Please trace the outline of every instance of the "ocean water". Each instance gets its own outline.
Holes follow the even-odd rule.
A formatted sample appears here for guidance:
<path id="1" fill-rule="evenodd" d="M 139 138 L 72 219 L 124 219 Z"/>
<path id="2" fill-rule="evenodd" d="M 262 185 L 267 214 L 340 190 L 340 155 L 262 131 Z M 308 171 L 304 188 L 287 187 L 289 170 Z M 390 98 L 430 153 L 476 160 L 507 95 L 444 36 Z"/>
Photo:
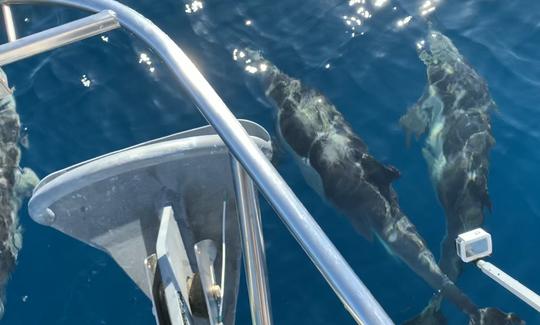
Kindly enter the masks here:
<path id="1" fill-rule="evenodd" d="M 503 1 L 483 0 L 426 1 L 384 0 L 351 1 L 341 0 L 207 1 L 186 3 L 179 0 L 141 1 L 121 1 L 144 14 L 169 34 L 188 54 L 238 117 L 255 120 L 275 135 L 273 109 L 255 80 L 232 60 L 232 50 L 247 46 L 258 50 L 287 73 L 326 95 L 339 109 L 379 160 L 395 165 L 403 175 L 395 184 L 402 207 L 437 256 L 444 231 L 444 215 L 431 186 L 426 165 L 420 153 L 421 141 L 406 149 L 404 136 L 398 126 L 398 119 L 420 96 L 425 86 L 425 68 L 416 55 L 416 44 L 427 31 L 426 18 L 451 39 L 474 68 L 485 78 L 499 109 L 493 116 L 493 132 L 497 143 L 491 153 L 489 182 L 494 211 L 486 217 L 485 227 L 494 238 L 494 255 L 488 259 L 532 288 L 540 292 L 540 235 L 540 170 L 540 130 L 540 2 L 528 0 Z M 155 54 L 127 32 L 119 30 L 5 66 L 31 147 L 24 149 L 22 165 L 33 168 L 41 177 L 72 164 L 121 148 L 206 123 Z M 107 255 L 32 221 L 23 208 L 24 246 L 7 292 L 7 308 L 2 324 L 152 324 L 151 304 Z M 377 243 L 365 241 L 353 230 L 347 220 L 307 186 L 291 156 L 278 149 L 275 159 L 278 169 L 368 287 L 397 324 L 413 316 L 422 309 L 434 292 L 417 276 Z M 272 210 L 264 202 L 262 208 L 274 321 L 278 324 L 353 324 L 350 317 Z M 457 284 L 480 306 L 493 306 L 517 313 L 530 324 L 540 324 L 540 315 L 469 265 Z M 36 32 L 83 16 L 80 11 L 43 6 L 14 8 L 20 35 Z M 237 324 L 250 323 L 246 290 L 242 285 L 237 315 Z M 453 306 L 445 303 L 444 310 L 451 324 L 466 324 L 466 318 Z M 425 17 L 420 13 L 435 6 Z"/>

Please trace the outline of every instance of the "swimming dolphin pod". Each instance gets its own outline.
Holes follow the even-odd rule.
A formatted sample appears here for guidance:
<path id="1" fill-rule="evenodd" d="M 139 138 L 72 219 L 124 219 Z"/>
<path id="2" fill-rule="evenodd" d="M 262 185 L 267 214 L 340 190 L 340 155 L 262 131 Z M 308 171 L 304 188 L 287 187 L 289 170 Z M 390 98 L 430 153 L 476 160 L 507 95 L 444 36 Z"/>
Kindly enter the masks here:
<path id="1" fill-rule="evenodd" d="M 427 134 L 423 151 L 423 155 L 428 164 L 431 178 L 441 203 L 445 211 L 447 228 L 441 247 L 440 268 L 452 281 L 456 281 L 462 270 L 463 264 L 456 252 L 455 240 L 460 233 L 482 226 L 484 218 L 484 208 L 491 209 L 487 183 L 489 163 L 488 156 L 491 148 L 495 142 L 492 136 L 489 113 L 495 109 L 495 104 L 490 95 L 485 81 L 469 66 L 453 44 L 447 37 L 430 27 L 424 46 L 419 51 L 420 58 L 426 66 L 428 83 L 425 91 L 420 99 L 399 121 L 408 134 L 408 142 L 412 133 L 418 137 L 426 132 Z M 427 318 L 440 308 L 441 297 L 434 297 L 419 318 Z"/>
<path id="2" fill-rule="evenodd" d="M 345 214 L 359 232 L 369 240 L 374 235 L 388 248 L 429 284 L 435 290 L 455 304 L 470 317 L 470 324 L 521 324 L 519 318 L 512 314 L 506 314 L 494 308 L 479 309 L 439 268 L 433 255 L 415 227 L 400 209 L 396 193 L 390 183 L 400 176 L 396 168 L 383 165 L 370 154 L 366 145 L 332 104 L 320 93 L 301 84 L 299 80 L 289 77 L 255 51 L 248 49 L 240 51 L 235 50 L 233 57 L 243 65 L 246 71 L 259 76 L 263 83 L 266 96 L 272 100 L 277 108 L 277 116 L 278 132 L 283 141 L 291 150 L 294 155 L 308 171 L 304 172 L 309 184 L 322 194 L 337 208 Z"/>
<path id="3" fill-rule="evenodd" d="M 18 211 L 24 198 L 30 196 L 33 189 L 38 182 L 38 178 L 32 170 L 27 168 L 21 169 L 19 165 L 20 159 L 19 140 L 20 134 L 20 121 L 16 109 L 15 101 L 4 72 L 0 68 L 0 300 L 0 318 L 4 313 L 5 288 L 10 275 L 16 263 L 18 252 L 22 245 L 22 235 L 18 220 Z"/>

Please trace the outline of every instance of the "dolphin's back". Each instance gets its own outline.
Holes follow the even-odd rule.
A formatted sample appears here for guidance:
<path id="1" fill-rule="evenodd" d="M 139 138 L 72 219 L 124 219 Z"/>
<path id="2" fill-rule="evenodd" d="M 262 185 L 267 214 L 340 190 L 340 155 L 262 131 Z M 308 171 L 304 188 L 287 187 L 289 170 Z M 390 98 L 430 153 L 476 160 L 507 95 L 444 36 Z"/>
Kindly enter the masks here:
<path id="1" fill-rule="evenodd" d="M 352 133 L 352 131 L 346 123 L 340 113 L 336 110 L 334 106 L 327 102 L 326 98 L 316 91 L 306 87 L 297 80 L 290 77 L 280 72 L 274 79 L 266 93 L 276 104 L 279 108 L 278 115 L 278 126 L 282 137 L 291 147 L 297 155 L 303 158 L 308 158 L 311 149 L 318 138 L 332 131 L 338 127 L 343 127 L 345 132 Z"/>
<path id="2" fill-rule="evenodd" d="M 369 220 L 376 216 L 383 216 L 387 214 L 390 184 L 398 175 L 397 171 L 390 170 L 375 160 L 367 153 L 367 149 L 361 139 L 355 136 L 346 134 L 333 133 L 320 137 L 312 148 L 309 158 L 310 164 L 320 175 L 323 183 L 325 195 L 334 205 L 352 219 L 357 219 L 356 222 Z M 374 227 L 373 223 L 369 221 L 369 226 Z"/>
<path id="3" fill-rule="evenodd" d="M 418 107 L 422 106 L 426 107 L 431 97 L 442 103 L 442 109 L 439 115 L 432 109 L 431 121 L 427 124 L 430 129 L 424 152 L 431 152 L 436 159 L 428 159 L 430 169 L 437 192 L 447 215 L 448 235 L 454 237 L 461 232 L 480 226 L 483 222 L 484 215 L 482 211 L 484 207 L 492 208 L 488 193 L 487 177 L 489 165 L 488 156 L 494 141 L 491 128 L 490 112 L 495 106 L 485 81 L 466 61 L 452 44 L 450 40 L 440 33 L 430 41 L 437 51 L 431 51 L 431 59 L 427 61 L 428 87 L 428 94 L 424 94 Z M 443 268 L 454 280 L 457 273 L 454 268 L 447 269 Z M 442 252 L 445 259 L 456 252 Z M 449 264 L 443 260 L 442 265 Z M 450 242 L 454 238 L 448 238 Z"/>
<path id="4" fill-rule="evenodd" d="M 323 195 L 351 220 L 357 230 L 366 237 L 371 238 L 371 227 L 380 232 L 386 223 L 391 222 L 390 203 L 395 198 L 391 197 L 391 182 L 399 176 L 399 172 L 394 168 L 383 165 L 369 154 L 368 148 L 361 138 L 355 133 L 339 111 L 320 93 L 303 85 L 299 81 L 279 72 L 268 85 L 266 93 L 278 106 L 278 128 L 281 136 L 299 158 L 319 175 Z"/>

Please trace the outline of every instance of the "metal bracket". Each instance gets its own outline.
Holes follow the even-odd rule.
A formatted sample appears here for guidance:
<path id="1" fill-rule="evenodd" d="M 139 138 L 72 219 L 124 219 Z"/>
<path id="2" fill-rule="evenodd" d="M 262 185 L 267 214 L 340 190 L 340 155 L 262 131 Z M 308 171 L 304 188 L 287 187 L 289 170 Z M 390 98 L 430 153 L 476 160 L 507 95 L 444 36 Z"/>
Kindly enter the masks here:
<path id="1" fill-rule="evenodd" d="M 214 269 L 214 265 L 217 255 L 217 248 L 214 241 L 208 239 L 199 242 L 194 245 L 197 264 L 208 310 L 210 325 L 220 325 L 224 323 L 219 312 L 222 301 L 222 289 L 217 283 Z"/>

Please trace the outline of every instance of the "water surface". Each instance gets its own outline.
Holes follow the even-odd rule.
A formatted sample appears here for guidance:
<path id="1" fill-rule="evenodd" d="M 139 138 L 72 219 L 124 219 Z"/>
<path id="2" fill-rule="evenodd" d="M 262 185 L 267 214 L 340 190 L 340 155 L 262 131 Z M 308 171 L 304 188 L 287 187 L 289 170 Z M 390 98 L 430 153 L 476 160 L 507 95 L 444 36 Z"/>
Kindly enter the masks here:
<path id="1" fill-rule="evenodd" d="M 406 149 L 404 136 L 397 124 L 399 117 L 419 98 L 425 85 L 425 70 L 414 49 L 428 27 L 421 11 L 445 34 L 450 37 L 472 66 L 486 79 L 499 111 L 493 115 L 493 133 L 497 142 L 491 154 L 490 191 L 494 212 L 487 216 L 485 228 L 493 235 L 495 248 L 491 261 L 535 290 L 540 291 L 538 252 L 540 221 L 539 185 L 540 141 L 540 2 L 525 0 L 510 1 L 460 0 L 427 4 L 417 1 L 359 1 L 313 0 L 235 1 L 227 0 L 186 3 L 179 0 L 142 1 L 122 1 L 144 14 L 170 35 L 194 61 L 236 115 L 259 122 L 275 136 L 273 110 L 256 81 L 232 61 L 232 49 L 247 46 L 261 50 L 267 58 L 289 74 L 322 92 L 337 106 L 379 160 L 398 166 L 403 175 L 395 184 L 403 210 L 416 225 L 436 255 L 444 230 L 444 215 L 430 183 L 426 165 L 420 153 L 421 141 Z M 119 148 L 201 125 L 205 122 L 154 53 L 127 32 L 115 31 L 7 66 L 10 83 L 16 87 L 17 105 L 31 145 L 23 154 L 23 165 L 33 168 L 41 177 L 61 168 Z M 8 290 L 4 324 L 152 324 L 151 303 L 105 254 L 33 222 L 23 210 L 20 219 L 24 229 L 24 246 Z M 277 168 L 396 323 L 404 321 L 422 309 L 433 291 L 405 265 L 388 254 L 380 244 L 367 242 L 352 230 L 348 222 L 307 186 L 293 160 L 285 151 L 277 151 Z M 353 324 L 348 314 L 271 209 L 262 205 L 274 320 L 276 324 Z M 471 266 L 467 267 L 458 284 L 481 306 L 494 306 L 519 313 L 530 324 L 540 323 L 540 316 Z M 19 31 L 24 35 L 81 17 L 78 11 L 25 6 L 14 9 Z M 249 324 L 249 310 L 245 288 L 241 288 L 237 324 Z M 444 307 L 451 324 L 463 324 L 467 319 L 449 303 Z"/>

